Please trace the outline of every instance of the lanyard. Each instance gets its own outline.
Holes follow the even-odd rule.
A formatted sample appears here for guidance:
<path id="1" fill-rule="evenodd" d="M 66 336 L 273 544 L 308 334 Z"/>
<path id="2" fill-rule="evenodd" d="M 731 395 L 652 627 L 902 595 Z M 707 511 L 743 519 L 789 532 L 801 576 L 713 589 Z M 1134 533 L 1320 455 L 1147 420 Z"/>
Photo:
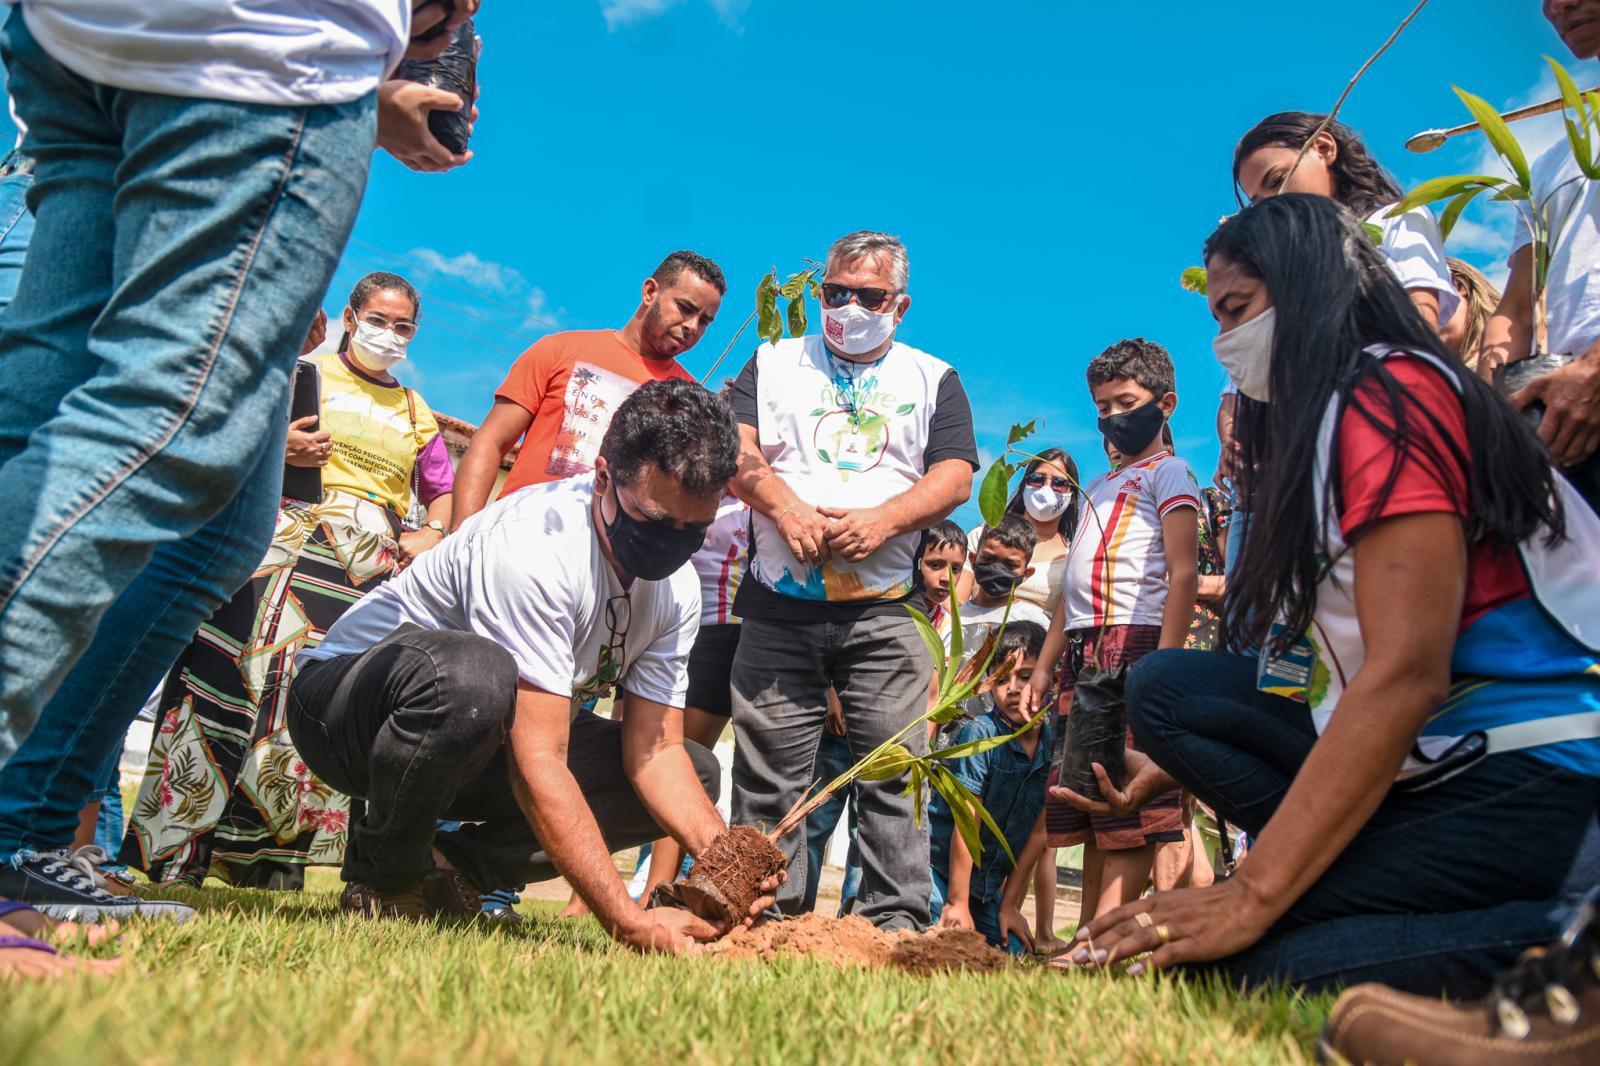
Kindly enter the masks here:
<path id="1" fill-rule="evenodd" d="M 883 361 L 882 357 L 862 369 L 859 373 L 845 372 L 846 360 L 841 360 L 829 350 L 828 355 L 832 365 L 836 394 L 844 394 L 851 419 L 852 430 L 860 432 L 862 402 L 871 396 L 877 385 L 877 371 Z M 855 367 L 860 364 L 848 364 Z"/>

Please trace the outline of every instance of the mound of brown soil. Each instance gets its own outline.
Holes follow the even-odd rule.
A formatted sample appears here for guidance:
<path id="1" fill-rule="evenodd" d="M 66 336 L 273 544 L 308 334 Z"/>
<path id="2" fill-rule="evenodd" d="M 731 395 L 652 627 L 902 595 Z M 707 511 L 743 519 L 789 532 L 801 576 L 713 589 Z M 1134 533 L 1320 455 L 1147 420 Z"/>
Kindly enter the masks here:
<path id="1" fill-rule="evenodd" d="M 928 975 L 951 971 L 995 972 L 1009 968 L 1012 960 L 1007 954 L 989 945 L 983 935 L 973 930 L 937 929 L 919 936 L 905 938 L 896 944 L 889 956 L 889 965 L 909 973 Z"/>
<path id="2" fill-rule="evenodd" d="M 891 967 L 915 974 L 927 975 L 958 970 L 993 972 L 1009 967 L 1010 957 L 988 945 L 981 934 L 968 930 L 932 930 L 921 935 L 883 932 L 861 917 L 832 918 L 809 913 L 789 920 L 764 922 L 751 927 L 741 927 L 702 950 L 705 954 L 720 958 L 769 961 L 781 955 L 818 958 L 838 966 Z"/>

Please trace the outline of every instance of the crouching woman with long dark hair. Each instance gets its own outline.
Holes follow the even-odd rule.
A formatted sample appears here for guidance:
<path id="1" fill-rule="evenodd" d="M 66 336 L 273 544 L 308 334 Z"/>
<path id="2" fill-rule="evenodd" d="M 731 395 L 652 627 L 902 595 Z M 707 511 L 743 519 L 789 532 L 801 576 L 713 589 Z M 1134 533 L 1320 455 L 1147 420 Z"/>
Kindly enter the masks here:
<path id="1" fill-rule="evenodd" d="M 1415 991 L 1476 994 L 1525 947 L 1551 939 L 1549 912 L 1600 797 L 1600 523 L 1557 474 L 1521 418 L 1460 364 L 1418 314 L 1355 219 L 1329 198 L 1299 195 L 1265 200 L 1224 223 L 1206 244 L 1210 304 L 1221 329 L 1216 353 L 1249 401 L 1241 412 L 1243 460 L 1252 471 L 1248 563 L 1229 584 L 1226 608 L 1236 646 L 1262 647 L 1260 657 L 1185 651 L 1155 652 L 1134 668 L 1127 687 L 1130 722 L 1140 750 L 1120 806 L 1182 785 L 1257 840 L 1235 876 L 1212 887 L 1163 893 L 1116 910 L 1089 925 L 1074 956 L 1093 963 L 1150 952 L 1138 970 L 1188 964 L 1216 967 L 1238 983 L 1284 982 L 1317 989 L 1368 979 Z"/>

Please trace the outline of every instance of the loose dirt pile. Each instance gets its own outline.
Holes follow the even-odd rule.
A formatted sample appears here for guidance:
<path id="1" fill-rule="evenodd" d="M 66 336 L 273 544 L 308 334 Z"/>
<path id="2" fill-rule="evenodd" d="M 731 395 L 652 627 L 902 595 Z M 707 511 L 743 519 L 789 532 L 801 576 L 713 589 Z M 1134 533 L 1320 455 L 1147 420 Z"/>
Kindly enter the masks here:
<path id="1" fill-rule="evenodd" d="M 955 970 L 994 972 L 1010 967 L 1010 957 L 987 944 L 981 934 L 968 930 L 933 930 L 923 934 L 883 932 L 861 917 L 835 918 L 809 914 L 786 920 L 764 922 L 748 928 L 738 928 L 721 940 L 705 947 L 703 953 L 717 958 L 769 961 L 781 955 L 818 958 L 840 967 L 893 968 L 916 974 L 927 975 Z"/>

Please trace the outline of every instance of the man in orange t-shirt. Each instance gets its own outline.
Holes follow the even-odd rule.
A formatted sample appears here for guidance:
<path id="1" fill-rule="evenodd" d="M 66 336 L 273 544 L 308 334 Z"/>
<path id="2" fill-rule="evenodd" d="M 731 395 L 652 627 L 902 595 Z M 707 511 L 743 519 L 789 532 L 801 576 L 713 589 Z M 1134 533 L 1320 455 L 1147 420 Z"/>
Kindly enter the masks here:
<path id="1" fill-rule="evenodd" d="M 539 340 L 517 359 L 495 396 L 492 411 L 474 435 L 456 473 L 452 530 L 487 505 L 502 459 L 520 439 L 522 446 L 499 495 L 503 496 L 527 486 L 590 472 L 615 408 L 644 382 L 674 378 L 694 380 L 675 360 L 697 343 L 714 319 L 726 290 L 723 272 L 713 261 L 688 250 L 669 255 L 643 283 L 640 305 L 622 330 L 572 331 L 552 334 Z"/>

